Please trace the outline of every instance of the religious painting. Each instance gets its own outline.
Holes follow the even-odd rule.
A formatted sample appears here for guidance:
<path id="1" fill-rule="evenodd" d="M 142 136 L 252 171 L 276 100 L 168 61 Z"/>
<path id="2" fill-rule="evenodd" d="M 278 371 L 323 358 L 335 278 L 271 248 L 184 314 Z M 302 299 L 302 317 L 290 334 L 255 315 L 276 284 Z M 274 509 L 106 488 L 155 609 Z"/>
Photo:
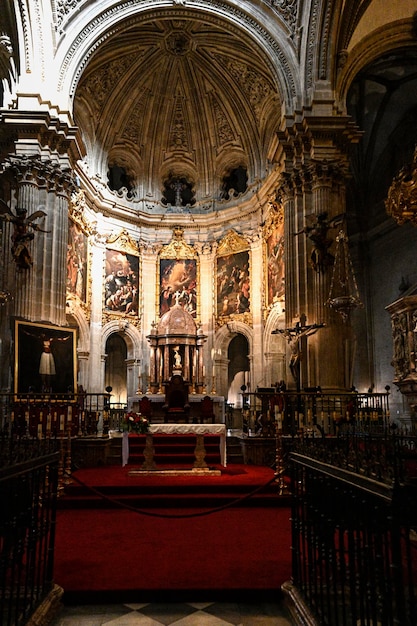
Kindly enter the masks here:
<path id="1" fill-rule="evenodd" d="M 133 254 L 136 250 L 135 245 L 125 231 L 118 236 L 107 240 L 115 245 L 106 249 L 105 264 L 105 283 L 104 308 L 107 313 L 112 313 L 118 315 L 137 317 L 138 313 L 139 266 L 139 259 L 138 254 Z"/>
<path id="2" fill-rule="evenodd" d="M 269 237 L 266 240 L 266 255 L 267 259 L 266 263 L 267 269 L 267 305 L 270 306 L 276 302 L 284 300 L 285 292 L 285 277 L 284 254 L 284 224 L 281 219 L 274 226 Z"/>
<path id="3" fill-rule="evenodd" d="M 196 290 L 197 282 L 197 263 L 195 259 L 160 259 L 160 290 L 159 288 L 160 300 L 159 307 L 161 316 L 168 311 L 177 302 L 195 318 L 197 311 L 197 294 Z"/>
<path id="4" fill-rule="evenodd" d="M 59 394 L 73 393 L 76 388 L 76 332 L 75 328 L 59 327 L 48 325 L 15 321 L 15 357 L 14 390 L 16 394 L 39 393 L 55 393 Z"/>
<path id="5" fill-rule="evenodd" d="M 250 312 L 250 293 L 249 270 L 249 251 L 242 251 L 217 258 L 217 269 L 216 273 L 217 283 L 217 315 L 222 316 L 229 316 L 235 314 L 244 314 Z"/>
<path id="6" fill-rule="evenodd" d="M 88 237 L 80 225 L 72 220 L 69 220 L 67 258 L 67 293 L 77 297 L 86 304 L 87 298 L 87 270 L 88 248 Z"/>
<path id="7" fill-rule="evenodd" d="M 173 236 L 171 242 L 163 248 L 160 254 L 158 283 L 157 284 L 159 315 L 164 315 L 174 305 L 178 303 L 195 319 L 198 315 L 197 285 L 198 281 L 198 261 L 195 250 L 185 242 L 183 235 L 183 229 L 176 225 L 173 229 Z"/>

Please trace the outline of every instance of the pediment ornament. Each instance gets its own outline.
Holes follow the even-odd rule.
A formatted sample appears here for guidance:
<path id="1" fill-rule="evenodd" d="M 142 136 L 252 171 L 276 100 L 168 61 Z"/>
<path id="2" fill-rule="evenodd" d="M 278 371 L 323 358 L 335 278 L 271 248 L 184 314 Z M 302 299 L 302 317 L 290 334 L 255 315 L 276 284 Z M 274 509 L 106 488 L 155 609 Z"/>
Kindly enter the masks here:
<path id="1" fill-rule="evenodd" d="M 193 259 L 196 255 L 196 251 L 189 245 L 185 241 L 183 237 L 183 229 L 178 226 L 173 228 L 173 236 L 172 240 L 168 245 L 163 248 L 161 252 L 160 257 L 166 259 Z"/>
<path id="2" fill-rule="evenodd" d="M 243 237 L 231 229 L 227 233 L 223 239 L 219 243 L 217 250 L 217 256 L 224 256 L 235 253 L 248 250 L 249 246 L 248 241 Z"/>
<path id="3" fill-rule="evenodd" d="M 113 248 L 125 253 L 138 256 L 139 252 L 139 248 L 137 243 L 129 234 L 126 230 L 122 230 L 117 234 L 112 234 L 108 236 L 105 243 Z"/>

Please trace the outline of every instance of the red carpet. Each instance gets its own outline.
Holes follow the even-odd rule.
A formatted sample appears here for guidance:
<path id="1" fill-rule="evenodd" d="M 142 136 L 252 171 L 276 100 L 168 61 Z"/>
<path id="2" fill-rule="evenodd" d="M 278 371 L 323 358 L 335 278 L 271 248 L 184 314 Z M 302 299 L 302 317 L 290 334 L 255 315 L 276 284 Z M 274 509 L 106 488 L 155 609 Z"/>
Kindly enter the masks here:
<path id="1" fill-rule="evenodd" d="M 277 594 L 282 583 L 291 577 L 290 512 L 287 501 L 274 496 L 275 506 L 230 506 L 221 499 L 216 512 L 194 507 L 194 497 L 187 497 L 187 505 L 180 508 L 144 508 L 143 513 L 123 508 L 105 508 L 59 509 L 57 517 L 54 581 L 64 588 L 66 601 L 82 601 L 84 596 L 90 602 L 94 595 L 108 598 L 113 594 L 122 594 L 132 601 L 147 598 L 154 593 L 174 594 L 175 599 L 189 592 L 193 600 L 208 593 L 211 598 L 234 592 L 244 593 L 269 592 Z M 123 487 L 128 483 L 129 487 L 163 487 L 167 493 L 181 488 L 181 482 L 189 486 L 190 477 L 147 476 L 127 477 L 128 468 L 113 467 L 90 470 L 79 470 L 75 475 L 91 484 Z M 220 493 L 222 481 L 231 488 L 233 480 L 247 483 L 245 489 L 253 489 L 266 483 L 273 473 L 269 468 L 230 466 L 224 476 L 192 478 L 213 485 Z M 128 507 L 140 505 L 140 499 L 125 499 Z"/>

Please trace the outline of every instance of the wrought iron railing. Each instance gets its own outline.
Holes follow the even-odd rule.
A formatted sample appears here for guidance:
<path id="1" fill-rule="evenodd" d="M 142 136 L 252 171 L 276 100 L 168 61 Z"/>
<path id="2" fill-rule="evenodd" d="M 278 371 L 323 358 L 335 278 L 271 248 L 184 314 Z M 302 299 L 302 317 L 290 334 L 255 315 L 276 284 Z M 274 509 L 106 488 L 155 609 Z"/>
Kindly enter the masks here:
<path id="1" fill-rule="evenodd" d="M 53 591 L 53 576 L 54 544 L 58 472 L 60 453 L 57 448 L 57 441 L 50 439 L 34 439 L 20 438 L 2 433 L 0 438 L 0 623 L 4 626 L 24 626 Z"/>
<path id="2" fill-rule="evenodd" d="M 305 436 L 287 439 L 292 495 L 292 535 L 293 579 L 283 587 L 293 601 L 291 605 L 299 624 L 330 626 L 411 626 L 417 623 L 417 598 L 416 594 L 417 574 L 417 462 L 415 437 L 390 427 L 381 434 L 349 424 L 344 426 L 337 437 L 319 437 Z"/>
<path id="3" fill-rule="evenodd" d="M 243 393 L 243 416 L 244 430 L 253 434 L 268 435 L 271 430 L 271 426 L 276 422 L 280 423 L 284 435 L 296 435 L 300 430 L 313 429 L 325 435 L 337 435 L 341 425 L 348 423 L 360 424 L 369 429 L 378 430 L 386 428 L 390 423 L 389 400 L 389 392 L 383 393 L 359 393 L 355 391 L 335 393 L 331 392 L 323 392 L 319 389 L 312 391 L 295 392 L 270 389 L 261 389 L 255 392 Z"/>

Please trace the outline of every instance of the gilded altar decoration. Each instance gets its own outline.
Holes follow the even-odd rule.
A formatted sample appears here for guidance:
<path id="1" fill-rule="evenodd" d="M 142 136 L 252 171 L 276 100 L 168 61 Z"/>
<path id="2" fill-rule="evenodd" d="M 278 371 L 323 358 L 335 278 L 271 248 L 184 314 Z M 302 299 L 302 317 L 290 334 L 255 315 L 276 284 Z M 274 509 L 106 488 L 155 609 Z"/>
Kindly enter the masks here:
<path id="1" fill-rule="evenodd" d="M 137 244 L 132 240 L 126 231 L 123 231 L 117 235 L 113 235 L 107 238 L 107 245 L 105 257 L 104 311 L 107 315 L 114 316 L 123 316 L 130 320 L 134 320 L 138 318 L 139 262 L 139 252 Z"/>
<path id="2" fill-rule="evenodd" d="M 217 315 L 219 324 L 226 323 L 231 320 L 240 318 L 247 323 L 250 323 L 250 266 L 248 241 L 231 229 L 217 247 L 216 278 Z"/>
<path id="3" fill-rule="evenodd" d="M 388 192 L 387 198 L 385 202 L 386 213 L 391 216 L 401 225 L 408 221 L 417 226 L 417 147 L 416 145 L 412 163 L 405 165 L 394 178 Z"/>
<path id="4" fill-rule="evenodd" d="M 173 238 L 171 242 L 161 250 L 159 262 L 158 292 L 159 294 L 159 316 L 162 317 L 173 306 L 177 303 L 185 309 L 193 318 L 197 318 L 197 284 L 198 264 L 195 250 L 184 241 L 183 236 L 183 229 L 176 226 L 173 230 Z"/>

